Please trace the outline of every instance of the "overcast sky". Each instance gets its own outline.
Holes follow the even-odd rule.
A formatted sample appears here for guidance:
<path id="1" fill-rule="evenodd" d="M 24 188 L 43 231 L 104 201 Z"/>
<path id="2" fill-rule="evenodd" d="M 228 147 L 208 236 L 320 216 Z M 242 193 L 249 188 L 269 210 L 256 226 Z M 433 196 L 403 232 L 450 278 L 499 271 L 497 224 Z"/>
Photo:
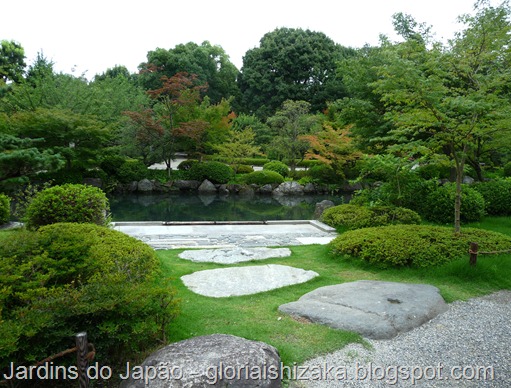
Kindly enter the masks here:
<path id="1" fill-rule="evenodd" d="M 170 49 L 181 43 L 193 42 L 200 44 L 207 39 L 211 44 L 221 46 L 236 66 L 241 69 L 243 56 L 247 50 L 259 46 L 259 42 L 264 34 L 280 27 L 299 28 L 322 32 L 339 44 L 352 47 L 361 47 L 365 44 L 377 45 L 380 33 L 394 38 L 391 17 L 395 12 L 409 13 L 418 21 L 432 25 L 437 38 L 449 39 L 460 27 L 456 22 L 457 15 L 472 13 L 474 0 L 269 0 L 246 1 L 240 0 L 191 0 L 187 1 L 157 0 L 136 1 L 128 0 L 7 0 L 1 3 L 0 40 L 15 40 L 24 47 L 28 65 L 32 63 L 38 52 L 43 52 L 46 57 L 54 62 L 57 71 L 79 75 L 85 71 L 88 79 L 116 65 L 124 65 L 132 72 L 136 72 L 138 65 L 146 60 L 147 52 L 158 48 Z"/>

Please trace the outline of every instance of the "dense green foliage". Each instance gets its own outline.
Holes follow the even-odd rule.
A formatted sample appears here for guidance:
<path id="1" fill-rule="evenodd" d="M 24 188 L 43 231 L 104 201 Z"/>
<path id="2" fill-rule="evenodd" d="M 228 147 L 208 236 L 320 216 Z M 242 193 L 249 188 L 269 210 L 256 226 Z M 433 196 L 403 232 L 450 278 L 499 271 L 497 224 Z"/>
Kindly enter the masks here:
<path id="1" fill-rule="evenodd" d="M 322 221 L 333 227 L 345 229 L 349 230 L 362 228 L 388 225 L 393 224 L 419 224 L 421 220 L 420 216 L 415 212 L 409 209 L 399 207 L 381 206 L 368 207 L 349 204 L 343 204 L 326 209 L 322 215 Z"/>
<path id="2" fill-rule="evenodd" d="M 447 184 L 438 187 L 423 199 L 424 201 L 422 208 L 424 218 L 431 221 L 445 224 L 452 223 L 454 210 L 454 204 L 456 192 L 455 184 Z M 469 186 L 463 185 L 461 196 L 461 221 L 466 223 L 480 220 L 485 213 L 485 201 L 482 195 L 477 191 Z"/>
<path id="3" fill-rule="evenodd" d="M 45 225 L 62 222 L 93 223 L 99 225 L 106 225 L 108 221 L 108 215 L 109 207 L 108 200 L 104 192 L 100 189 L 95 187 L 77 184 L 68 184 L 60 186 L 55 186 L 44 190 L 36 194 L 26 209 L 25 217 L 26 227 L 33 230 Z"/>
<path id="4" fill-rule="evenodd" d="M 122 233 L 103 227 L 91 224 L 60 223 L 46 226 L 34 232 L 20 230 L 13 233 L 11 237 L 0 245 L 0 371 L 10 362 L 21 364 L 31 364 L 70 347 L 77 332 L 86 331 L 90 342 L 94 344 L 97 352 L 96 359 L 103 364 L 112 364 L 153 346 L 162 338 L 172 317 L 176 314 L 176 301 L 170 288 L 155 286 L 155 280 L 159 275 L 159 262 L 151 248 L 139 241 Z"/>
<path id="5" fill-rule="evenodd" d="M 289 168 L 285 163 L 278 161 L 272 161 L 265 164 L 264 163 L 263 170 L 275 171 L 284 177 L 288 176 L 289 172 Z"/>
<path id="6" fill-rule="evenodd" d="M 415 225 L 394 225 L 380 227 L 366 228 L 345 232 L 331 242 L 331 246 L 335 255 L 350 255 L 381 267 L 402 266 L 424 267 L 440 265 L 463 256 L 467 256 L 469 242 L 478 242 L 481 251 L 505 250 L 511 248 L 511 237 L 500 233 L 471 228 L 464 228 L 462 235 L 453 235 L 451 228 L 437 226 Z"/>
<path id="7" fill-rule="evenodd" d="M 260 171 L 255 171 L 251 173 L 244 175 L 242 179 L 243 182 L 249 184 L 265 185 L 266 184 L 278 184 L 284 182 L 284 177 L 278 173 L 274 171 L 266 170 Z"/>
<path id="8" fill-rule="evenodd" d="M 220 162 L 212 161 L 210 162 L 196 163 L 192 164 L 188 171 L 188 175 L 189 179 L 195 180 L 202 181 L 206 179 L 213 183 L 217 183 L 221 184 L 226 183 L 233 177 L 233 169 L 229 166 Z"/>
<path id="9" fill-rule="evenodd" d="M 9 197 L 5 195 L 0 193 L 0 225 L 7 223 L 10 219 L 10 199 Z"/>
<path id="10" fill-rule="evenodd" d="M 498 180 L 494 180 L 475 183 L 472 187 L 481 194 L 484 199 L 486 213 L 490 215 L 511 215 L 511 179 L 500 179 Z"/>

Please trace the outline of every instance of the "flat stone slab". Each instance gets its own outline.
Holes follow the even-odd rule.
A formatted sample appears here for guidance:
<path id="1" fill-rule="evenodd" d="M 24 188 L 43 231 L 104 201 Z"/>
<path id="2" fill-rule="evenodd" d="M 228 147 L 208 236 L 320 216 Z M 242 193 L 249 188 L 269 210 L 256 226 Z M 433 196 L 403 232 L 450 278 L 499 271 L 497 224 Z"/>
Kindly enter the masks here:
<path id="1" fill-rule="evenodd" d="M 445 312 L 448 308 L 437 288 L 430 285 L 375 281 L 358 281 L 347 283 L 322 287 L 304 295 L 297 301 L 279 306 L 280 311 L 337 329 L 357 332 L 365 337 L 373 339 L 388 339 L 419 326 L 441 313 Z"/>
<path id="2" fill-rule="evenodd" d="M 188 250 L 179 254 L 180 258 L 196 262 L 209 262 L 221 264 L 232 264 L 242 262 L 272 258 L 287 257 L 291 255 L 290 249 L 286 248 L 268 248 L 264 247 L 256 248 L 250 248 L 234 247 L 236 248 L 214 249 Z"/>
<path id="3" fill-rule="evenodd" d="M 272 264 L 266 265 L 225 268 L 199 271 L 188 275 L 181 276 L 181 281 L 192 291 L 203 296 L 216 297 L 225 297 L 247 295 L 263 292 L 291 285 L 303 283 L 317 276 L 317 272 L 281 265 Z"/>

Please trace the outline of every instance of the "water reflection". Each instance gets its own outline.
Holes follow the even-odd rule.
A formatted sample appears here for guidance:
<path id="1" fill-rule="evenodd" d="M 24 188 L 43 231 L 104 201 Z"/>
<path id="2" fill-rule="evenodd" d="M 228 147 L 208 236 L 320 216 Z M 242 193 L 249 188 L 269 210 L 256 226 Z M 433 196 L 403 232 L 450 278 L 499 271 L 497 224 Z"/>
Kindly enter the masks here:
<path id="1" fill-rule="evenodd" d="M 129 194 L 109 198 L 113 221 L 247 221 L 312 219 L 316 203 L 326 199 L 332 200 L 336 205 L 348 201 L 348 196 L 314 195 L 308 195 L 293 197 L 274 197 L 266 195 L 243 196 L 233 195 L 226 196 L 212 195 L 167 194 L 139 195 Z"/>

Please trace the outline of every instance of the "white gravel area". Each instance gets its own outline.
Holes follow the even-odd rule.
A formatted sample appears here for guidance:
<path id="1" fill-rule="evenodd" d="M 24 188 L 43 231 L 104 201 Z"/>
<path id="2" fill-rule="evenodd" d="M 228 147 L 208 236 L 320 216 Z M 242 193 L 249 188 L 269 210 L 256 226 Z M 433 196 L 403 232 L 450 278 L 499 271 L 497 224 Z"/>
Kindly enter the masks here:
<path id="1" fill-rule="evenodd" d="M 390 386 L 403 387 L 511 387 L 511 291 L 501 291 L 487 296 L 471 299 L 464 302 L 458 301 L 449 305 L 449 310 L 433 319 L 422 326 L 389 340 L 367 340 L 373 349 L 367 349 L 360 345 L 350 345 L 339 351 L 310 360 L 296 370 L 309 377 L 302 376 L 290 385 L 296 387 L 386 387 Z"/>

